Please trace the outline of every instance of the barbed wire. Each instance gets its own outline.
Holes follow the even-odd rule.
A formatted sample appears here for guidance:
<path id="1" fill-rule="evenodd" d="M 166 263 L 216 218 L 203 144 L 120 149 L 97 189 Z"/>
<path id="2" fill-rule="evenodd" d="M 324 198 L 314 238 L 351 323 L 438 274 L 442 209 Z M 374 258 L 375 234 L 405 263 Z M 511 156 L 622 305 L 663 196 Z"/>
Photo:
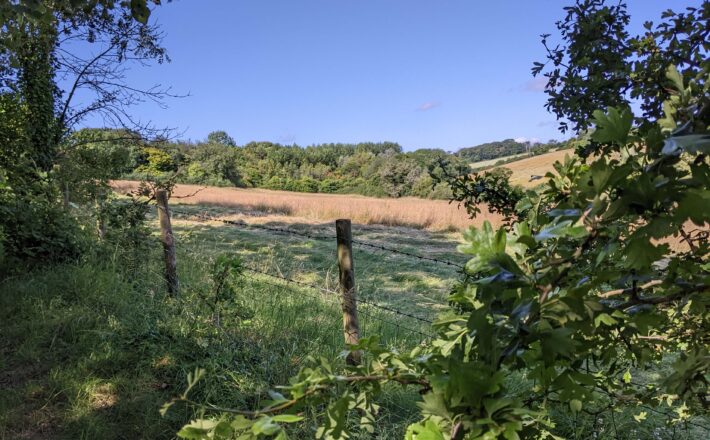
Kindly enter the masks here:
<path id="1" fill-rule="evenodd" d="M 340 305 L 340 293 L 336 291 L 311 284 L 298 281 L 280 275 L 276 275 L 268 272 L 245 266 L 243 270 L 273 278 L 302 287 L 319 291 L 338 297 L 337 302 Z M 365 300 L 357 298 L 356 302 L 363 304 L 369 307 L 411 318 L 430 324 L 434 322 L 425 318 L 375 303 Z M 372 315 L 361 308 L 361 312 L 374 318 L 397 326 L 409 331 L 415 332 L 428 337 L 433 337 L 433 335 L 422 332 L 418 330 L 403 326 L 396 322 L 390 321 L 378 316 Z"/>
<path id="2" fill-rule="evenodd" d="M 246 271 L 259 274 L 273 278 L 275 278 L 285 282 L 295 284 L 299 286 L 316 290 L 332 295 L 339 295 L 339 292 L 333 290 L 307 283 L 299 281 L 280 275 L 275 274 L 265 271 L 250 267 L 244 266 L 242 268 Z"/>
<path id="3" fill-rule="evenodd" d="M 421 335 L 427 338 L 433 338 L 433 335 L 406 326 L 402 326 L 399 322 L 389 320 L 373 314 L 366 310 L 360 309 L 359 312 L 376 320 L 389 324 L 407 331 Z M 341 301 L 333 297 L 325 296 L 320 296 L 310 295 L 306 293 L 301 293 L 307 296 L 316 299 L 325 299 L 331 303 L 339 306 L 341 305 Z M 282 288 L 286 286 L 274 283 L 252 277 L 247 277 L 254 281 L 272 286 Z"/>
<path id="4" fill-rule="evenodd" d="M 206 220 L 217 221 L 236 226 L 259 229 L 274 232 L 295 235 L 315 240 L 328 241 L 332 241 L 334 237 L 313 234 L 289 229 L 267 226 L 251 223 L 247 223 L 243 221 L 238 221 L 223 219 L 202 213 L 190 213 L 178 211 L 171 208 L 172 212 L 182 215 L 195 216 Z M 372 248 L 421 260 L 434 262 L 445 265 L 458 268 L 464 270 L 464 265 L 447 260 L 424 256 L 381 245 L 354 239 L 349 240 L 353 245 Z"/>
<path id="5" fill-rule="evenodd" d="M 182 211 L 177 211 L 173 208 L 170 208 L 171 211 L 180 215 L 195 216 L 204 220 L 219 221 L 230 225 L 264 230 L 272 232 L 295 235 L 315 240 L 328 241 L 332 241 L 333 237 L 328 236 L 316 235 L 305 232 L 297 231 L 290 229 L 266 226 L 247 222 L 224 219 L 208 215 L 204 213 L 190 213 Z"/>
<path id="6" fill-rule="evenodd" d="M 355 300 L 359 303 L 365 304 L 372 307 L 387 311 L 393 313 L 411 318 L 428 324 L 432 324 L 433 322 L 432 320 L 416 315 L 405 312 L 386 306 L 375 303 L 370 302 L 367 300 L 358 298 Z"/>
<path id="7" fill-rule="evenodd" d="M 362 309 L 359 312 L 374 319 L 394 326 L 413 333 L 416 333 L 427 338 L 433 338 L 434 335 L 402 325 L 395 321 L 388 320 L 380 316 L 371 313 Z M 320 297 L 307 294 L 303 294 L 309 297 L 316 299 L 322 299 L 324 298 L 335 305 L 341 305 L 341 301 L 333 297 Z M 252 277 L 248 277 L 255 281 L 276 287 L 285 287 L 279 284 L 273 283 L 263 280 L 258 280 Z M 259 271 L 254 271 L 254 272 L 282 280 L 288 282 L 288 278 L 283 278 Z M 321 289 L 316 286 L 312 286 L 304 283 L 293 281 L 295 284 L 299 284 L 303 287 L 313 288 L 319 290 L 328 290 L 326 289 Z M 252 270 L 244 268 L 245 270 L 252 271 Z"/>
<path id="8" fill-rule="evenodd" d="M 340 292 L 315 285 L 298 281 L 281 275 L 277 275 L 261 270 L 245 266 L 243 270 L 279 279 L 286 282 L 295 284 L 299 286 L 316 290 L 340 297 Z M 360 298 L 356 298 L 356 302 L 364 304 L 368 306 L 399 315 L 415 319 L 428 324 L 432 324 L 434 322 L 426 318 L 376 303 Z"/>
<path id="9" fill-rule="evenodd" d="M 456 267 L 460 269 L 464 269 L 466 267 L 464 265 L 446 260 L 414 254 L 409 252 L 404 251 L 388 247 L 359 240 L 352 239 L 351 243 L 355 245 L 367 247 L 381 250 L 393 253 L 407 256 L 423 260 L 431 261 L 449 266 Z"/>
<path id="10" fill-rule="evenodd" d="M 397 322 L 389 320 L 373 314 L 366 310 L 360 309 L 358 312 L 370 317 L 376 320 L 387 323 L 397 328 L 401 328 L 407 331 L 419 334 L 427 339 L 434 339 L 435 335 L 425 332 L 406 326 L 404 326 Z"/>

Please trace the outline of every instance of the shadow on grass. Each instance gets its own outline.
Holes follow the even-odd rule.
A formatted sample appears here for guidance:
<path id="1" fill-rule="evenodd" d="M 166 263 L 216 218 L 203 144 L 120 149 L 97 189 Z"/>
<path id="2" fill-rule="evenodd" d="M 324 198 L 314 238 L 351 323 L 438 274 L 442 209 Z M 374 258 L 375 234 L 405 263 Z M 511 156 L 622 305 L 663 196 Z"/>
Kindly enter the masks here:
<path id="1" fill-rule="evenodd" d="M 174 346 L 185 352 L 197 350 L 194 341 L 176 334 L 173 330 L 159 325 L 162 315 L 146 292 L 138 292 L 109 271 L 87 266 L 64 266 L 4 283 L 0 293 L 2 307 L 0 329 L 3 336 L 3 352 L 8 353 L 2 365 L 3 389 L 0 404 L 2 438 L 170 438 L 186 415 L 175 414 L 162 420 L 158 414 L 159 405 L 179 388 L 183 380 L 181 367 L 177 365 L 160 365 L 156 362 L 166 347 Z"/>
<path id="2" fill-rule="evenodd" d="M 255 408 L 261 405 L 271 387 L 283 383 L 305 363 L 308 355 L 336 358 L 343 346 L 339 305 L 302 289 L 269 284 L 259 279 L 238 281 L 238 296 L 219 303 L 221 327 L 215 327 L 213 310 L 208 306 L 212 289 L 208 274 L 209 256 L 200 254 L 182 255 L 183 297 L 178 301 L 165 296 L 158 270 L 159 254 L 147 255 L 140 282 L 126 280 L 119 271 L 96 264 L 57 267 L 3 282 L 0 288 L 0 386 L 0 438 L 17 439 L 64 438 L 69 439 L 170 438 L 193 414 L 191 409 L 175 405 L 163 419 L 158 412 L 163 403 L 184 390 L 186 373 L 198 366 L 207 370 L 207 378 L 194 390 L 194 399 L 230 407 Z M 390 328 L 378 320 L 362 322 L 368 334 L 379 334 L 393 346 L 410 347 L 419 341 Z M 401 435 L 402 425 L 394 422 L 415 413 L 412 394 L 391 394 L 382 404 L 407 409 L 391 416 L 389 431 Z"/>
<path id="3" fill-rule="evenodd" d="M 320 240 L 286 233 L 215 222 L 205 223 L 183 218 L 175 222 L 179 253 L 212 255 L 227 253 L 239 255 L 248 267 L 333 290 L 338 288 L 338 272 L 335 240 Z M 359 294 L 362 299 L 431 319 L 444 305 L 452 287 L 462 276 L 456 267 L 377 249 L 355 245 L 354 249 L 356 282 Z M 434 258 L 458 258 L 458 264 L 466 259 L 454 253 L 452 241 L 431 238 L 427 232 L 409 235 L 388 228 L 356 227 L 354 235 L 367 243 L 385 243 L 388 247 Z M 270 222 L 262 224 L 273 228 L 286 229 L 319 237 L 335 236 L 334 227 L 329 224 L 314 224 Z"/>

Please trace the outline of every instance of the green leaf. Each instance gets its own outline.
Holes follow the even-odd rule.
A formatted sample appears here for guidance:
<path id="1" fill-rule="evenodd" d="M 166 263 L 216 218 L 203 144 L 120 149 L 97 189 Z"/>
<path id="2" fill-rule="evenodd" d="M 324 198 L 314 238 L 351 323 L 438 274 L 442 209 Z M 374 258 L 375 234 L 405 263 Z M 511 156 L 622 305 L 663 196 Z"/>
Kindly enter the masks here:
<path id="1" fill-rule="evenodd" d="M 632 237 L 627 243 L 626 247 L 623 249 L 627 259 L 624 262 L 624 266 L 628 268 L 641 269 L 649 266 L 653 263 L 660 260 L 667 253 L 668 245 L 661 245 L 657 246 L 653 245 L 649 239 L 642 237 Z"/>
<path id="2" fill-rule="evenodd" d="M 596 130 L 592 134 L 592 139 L 601 143 L 607 143 L 624 144 L 628 139 L 629 133 L 632 126 L 633 119 L 633 115 L 627 107 L 620 110 L 614 107 L 609 107 L 606 114 L 600 110 L 593 111 L 593 120 L 596 126 Z"/>
<path id="3" fill-rule="evenodd" d="M 272 418 L 267 416 L 263 416 L 258 419 L 255 422 L 251 427 L 252 433 L 257 434 L 272 435 L 279 431 L 281 428 L 278 424 L 274 423 Z"/>
<path id="4" fill-rule="evenodd" d="M 668 68 L 666 72 L 666 76 L 673 84 L 675 88 L 678 92 L 683 92 L 685 88 L 683 82 L 682 76 L 676 67 L 676 66 L 671 64 Z"/>
<path id="5" fill-rule="evenodd" d="M 612 326 L 616 324 L 617 324 L 617 320 L 616 320 L 609 315 L 605 313 L 602 313 L 596 316 L 594 321 L 595 327 L 599 327 L 602 323 L 608 326 Z"/>
<path id="6" fill-rule="evenodd" d="M 272 420 L 276 422 L 290 423 L 294 423 L 303 420 L 302 416 L 293 415 L 289 414 L 280 414 L 282 415 L 277 415 L 272 417 Z"/>
<path id="7" fill-rule="evenodd" d="M 131 10 L 132 15 L 135 20 L 141 23 L 146 24 L 148 19 L 150 15 L 150 10 L 147 5 L 147 0 L 131 0 L 130 4 Z"/>
<path id="8" fill-rule="evenodd" d="M 236 430 L 242 430 L 250 428 L 253 425 L 254 421 L 249 419 L 241 415 L 237 415 L 234 419 L 231 424 L 232 428 Z"/>
<path id="9" fill-rule="evenodd" d="M 571 337 L 573 329 L 563 327 L 544 332 L 540 335 L 542 352 L 543 358 L 548 364 L 552 362 L 560 356 L 565 357 L 571 356 L 575 352 L 576 343 Z"/>
<path id="10" fill-rule="evenodd" d="M 628 384 L 630 383 L 632 378 L 631 374 L 629 370 L 628 370 L 624 373 L 623 378 L 624 382 Z"/>
<path id="11" fill-rule="evenodd" d="M 208 438 L 208 434 L 218 425 L 219 421 L 208 419 L 197 419 L 186 425 L 176 434 L 180 437 L 187 439 L 203 439 Z"/>
<path id="12" fill-rule="evenodd" d="M 405 438 L 408 440 L 445 440 L 445 438 L 437 424 L 430 420 L 427 420 L 424 425 L 417 423 L 409 426 Z"/>
<path id="13" fill-rule="evenodd" d="M 564 237 L 579 238 L 583 237 L 587 235 L 587 229 L 583 226 L 572 226 L 572 220 L 565 220 L 558 223 L 545 226 L 534 238 L 539 242 L 545 241 L 551 239 Z"/>
<path id="14" fill-rule="evenodd" d="M 633 416 L 636 421 L 639 422 L 646 420 L 647 416 L 647 412 L 643 411 L 636 415 Z"/>
<path id="15" fill-rule="evenodd" d="M 688 218 L 698 225 L 701 225 L 707 222 L 710 217 L 710 190 L 701 188 L 693 188 L 687 190 L 683 198 L 678 203 L 677 215 L 679 216 L 681 220 Z"/>

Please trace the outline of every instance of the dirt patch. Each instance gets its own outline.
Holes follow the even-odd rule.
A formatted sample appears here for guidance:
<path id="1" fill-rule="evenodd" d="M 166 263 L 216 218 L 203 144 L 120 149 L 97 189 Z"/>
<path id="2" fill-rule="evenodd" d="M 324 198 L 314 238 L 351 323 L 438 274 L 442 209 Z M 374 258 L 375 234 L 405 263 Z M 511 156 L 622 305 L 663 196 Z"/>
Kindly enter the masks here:
<path id="1" fill-rule="evenodd" d="M 106 409 L 114 406 L 118 401 L 118 397 L 116 394 L 114 386 L 110 384 L 101 384 L 93 390 L 90 401 L 92 408 L 97 410 Z"/>

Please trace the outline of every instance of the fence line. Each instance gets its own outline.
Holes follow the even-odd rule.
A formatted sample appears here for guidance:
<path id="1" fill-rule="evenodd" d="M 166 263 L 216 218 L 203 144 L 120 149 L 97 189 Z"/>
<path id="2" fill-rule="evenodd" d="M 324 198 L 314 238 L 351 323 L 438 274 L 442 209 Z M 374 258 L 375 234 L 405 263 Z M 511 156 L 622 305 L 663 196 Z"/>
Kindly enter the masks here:
<path id="1" fill-rule="evenodd" d="M 373 248 L 397 254 L 403 255 L 423 260 L 431 261 L 461 269 L 466 267 L 463 265 L 446 260 L 423 256 L 392 248 L 363 241 L 352 239 L 352 244 L 365 247 Z"/>
<path id="2" fill-rule="evenodd" d="M 386 319 L 372 313 L 372 308 L 417 320 L 424 323 L 433 324 L 432 320 L 393 308 L 358 298 L 353 299 L 357 302 L 366 306 L 371 310 L 361 309 L 359 312 L 381 322 L 389 324 L 407 331 L 421 335 L 427 339 L 436 337 L 432 334 L 401 325 L 399 322 Z M 267 226 L 219 218 L 202 213 L 192 213 L 170 209 L 170 212 L 187 216 L 194 216 L 206 220 L 219 221 L 230 225 L 264 230 L 272 232 L 299 236 L 313 240 L 332 241 L 335 237 L 319 235 L 288 229 Z M 245 271 L 275 279 L 288 284 L 292 284 L 307 289 L 318 291 L 327 294 L 320 297 L 303 292 L 298 293 L 319 300 L 325 299 L 333 304 L 342 304 L 341 292 L 296 280 L 254 268 L 243 266 Z M 371 248 L 419 259 L 426 260 L 462 269 L 466 266 L 451 261 L 423 256 L 376 244 L 350 238 L 345 241 L 353 245 Z M 673 417 L 672 413 L 640 403 L 639 407 L 666 417 L 668 422 Z M 683 421 L 686 426 L 693 426 L 710 432 L 710 428 L 690 420 Z M 256 278 L 252 276 L 248 276 L 251 280 L 281 288 L 286 286 L 279 284 Z M 209 303 L 205 298 L 198 294 L 199 298 L 216 313 L 214 305 Z M 217 328 L 225 334 L 234 342 L 233 336 L 226 332 L 224 328 L 217 324 Z M 612 407 L 610 411 L 612 423 L 616 432 L 616 424 Z M 597 414 L 605 413 L 610 410 L 604 410 Z"/>
<path id="3" fill-rule="evenodd" d="M 285 276 L 246 266 L 242 268 L 253 274 L 257 274 L 340 298 L 340 303 L 343 314 L 344 336 L 346 346 L 356 345 L 359 339 L 359 327 L 357 315 L 358 302 L 371 310 L 360 310 L 365 314 L 379 321 L 394 325 L 397 330 L 401 328 L 410 332 L 419 334 L 426 338 L 433 338 L 433 335 L 400 324 L 396 320 L 391 321 L 370 312 L 374 309 L 417 320 L 424 323 L 433 324 L 432 320 L 388 306 L 379 304 L 366 299 L 358 299 L 355 290 L 355 286 L 352 256 L 352 244 L 391 252 L 423 260 L 433 261 L 451 266 L 461 266 L 449 261 L 426 257 L 380 245 L 352 239 L 351 230 L 351 223 L 349 219 L 336 220 L 336 235 L 335 240 L 337 245 L 338 263 L 340 274 L 340 290 L 336 291 L 319 286 L 298 281 Z M 312 240 L 332 241 L 333 237 L 292 230 L 224 219 L 208 215 L 204 213 L 192 213 L 169 208 L 166 199 L 163 208 L 164 214 L 171 213 L 187 216 L 195 216 L 200 219 L 218 221 L 230 225 L 264 230 L 275 233 L 294 235 Z M 348 363 L 355 365 L 360 364 L 360 351 L 351 352 L 347 359 Z M 219 314 L 215 310 L 217 326 L 219 327 Z M 169 216 L 164 216 L 169 220 Z"/>
<path id="4" fill-rule="evenodd" d="M 339 295 L 339 292 L 295 280 L 252 268 L 244 267 L 244 270 L 250 272 L 269 277 L 304 288 L 319 291 L 333 295 Z M 404 326 L 395 321 L 388 320 L 363 309 L 359 311 L 374 319 L 390 324 L 403 329 L 407 331 L 419 334 L 428 338 L 432 338 L 435 336 L 410 327 Z M 390 309 L 384 306 L 360 300 L 357 301 L 369 307 L 387 311 L 397 314 L 410 317 L 431 323 L 432 322 L 423 318 L 417 317 L 395 309 Z M 324 295 L 326 299 L 333 304 L 340 304 L 340 300 L 333 296 Z M 250 277 L 253 280 L 277 287 L 285 287 L 282 285 Z M 324 298 L 306 294 L 308 296 L 315 299 L 322 299 Z"/>
<path id="5" fill-rule="evenodd" d="M 202 213 L 190 213 L 182 211 L 177 211 L 171 207 L 171 211 L 180 215 L 195 216 L 205 220 L 218 221 L 235 226 L 251 228 L 299 236 L 315 240 L 328 241 L 332 241 L 333 237 L 329 236 L 319 235 L 288 229 L 261 225 L 239 221 L 224 219 L 212 216 Z M 464 265 L 447 260 L 424 256 L 381 245 L 354 239 L 349 240 L 354 245 L 381 250 L 422 260 L 429 261 L 448 266 L 464 269 Z"/>
<path id="6" fill-rule="evenodd" d="M 310 234 L 306 232 L 295 231 L 290 229 L 266 226 L 257 224 L 225 219 L 208 215 L 204 213 L 191 213 L 183 211 L 178 211 L 171 207 L 171 211 L 180 215 L 193 216 L 197 217 L 203 220 L 218 221 L 235 226 L 251 228 L 264 230 L 274 232 L 300 236 L 314 240 L 328 241 L 332 241 L 334 237 Z"/>
<path id="7" fill-rule="evenodd" d="M 334 290 L 329 289 L 291 279 L 280 275 L 276 275 L 268 272 L 249 267 L 244 267 L 244 270 L 251 272 L 278 279 L 288 283 L 299 285 L 299 286 L 319 291 L 339 297 L 340 293 Z M 434 322 L 426 318 L 386 306 L 358 298 L 356 301 L 371 307 L 392 313 L 421 321 L 428 324 L 432 324 Z"/>

